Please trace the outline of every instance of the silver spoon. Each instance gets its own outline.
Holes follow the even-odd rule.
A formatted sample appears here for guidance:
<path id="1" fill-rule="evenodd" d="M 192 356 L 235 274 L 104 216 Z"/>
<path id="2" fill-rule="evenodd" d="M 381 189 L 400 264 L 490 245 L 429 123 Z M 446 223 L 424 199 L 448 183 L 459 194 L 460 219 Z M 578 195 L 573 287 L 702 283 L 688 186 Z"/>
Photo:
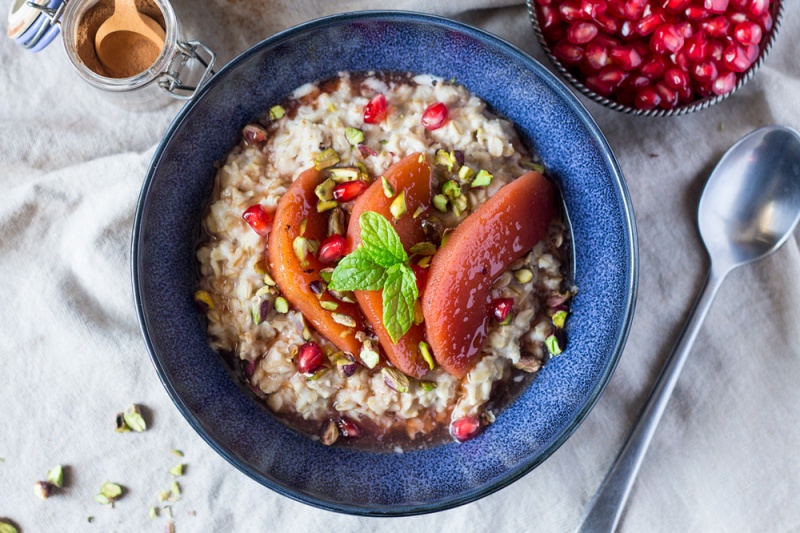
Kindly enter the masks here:
<path id="1" fill-rule="evenodd" d="M 698 223 L 701 236 L 711 260 L 708 276 L 671 355 L 668 359 L 647 402 L 625 444 L 594 497 L 582 524 L 578 533 L 612 532 L 617 525 L 647 449 L 704 319 L 718 290 L 728 273 L 735 268 L 761 259 L 773 253 L 785 243 L 792 234 L 800 218 L 800 135 L 792 129 L 774 126 L 752 131 L 727 151 L 710 176 L 703 191 L 698 210 Z"/>

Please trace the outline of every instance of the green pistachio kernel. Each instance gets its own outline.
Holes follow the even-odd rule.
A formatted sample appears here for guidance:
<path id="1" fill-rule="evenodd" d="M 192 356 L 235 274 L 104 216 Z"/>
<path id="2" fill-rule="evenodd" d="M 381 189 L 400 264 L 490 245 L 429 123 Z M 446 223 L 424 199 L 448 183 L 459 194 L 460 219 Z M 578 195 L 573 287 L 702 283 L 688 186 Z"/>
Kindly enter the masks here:
<path id="1" fill-rule="evenodd" d="M 399 195 L 393 200 L 390 206 L 390 211 L 394 219 L 397 220 L 407 213 L 408 209 L 407 210 L 405 191 L 401 191 Z"/>
<path id="2" fill-rule="evenodd" d="M 328 148 L 317 155 L 314 161 L 315 167 L 318 170 L 323 170 L 331 167 L 340 162 L 340 158 L 336 151 L 332 148 Z"/>
<path id="3" fill-rule="evenodd" d="M 484 170 L 480 170 L 471 183 L 472 188 L 486 187 L 490 185 L 493 179 L 493 175 Z"/>
<path id="4" fill-rule="evenodd" d="M 146 423 L 137 405 L 133 404 L 124 410 L 123 416 L 125 424 L 132 430 L 136 432 L 143 432 L 147 429 Z"/>
<path id="5" fill-rule="evenodd" d="M 98 503 L 102 505 L 111 505 L 113 502 L 113 500 L 107 497 L 102 494 L 97 494 L 94 496 L 94 500 Z"/>
<path id="6" fill-rule="evenodd" d="M 167 490 L 159 493 L 158 498 L 159 502 L 163 502 L 168 500 L 170 496 L 170 492 L 171 491 Z"/>
<path id="7" fill-rule="evenodd" d="M 282 118 L 285 114 L 285 110 L 281 105 L 276 105 L 271 108 L 270 107 L 269 116 L 271 120 L 278 120 Z"/>
<path id="8" fill-rule="evenodd" d="M 563 329 L 567 316 L 567 311 L 561 310 L 555 313 L 552 317 L 552 321 L 554 326 L 559 329 Z"/>
<path id="9" fill-rule="evenodd" d="M 514 276 L 517 281 L 522 284 L 528 283 L 533 279 L 533 275 L 532 271 L 526 268 L 524 268 L 514 272 Z"/>
<path id="10" fill-rule="evenodd" d="M 308 264 L 307 257 L 310 251 L 309 240 L 301 236 L 299 236 L 294 239 L 293 244 L 293 250 L 295 255 L 300 262 L 301 266 L 305 267 Z"/>
<path id="11" fill-rule="evenodd" d="M 407 393 L 409 389 L 409 381 L 407 376 L 401 372 L 393 368 L 385 367 L 381 369 L 381 374 L 383 375 L 385 384 L 390 388 L 400 393 Z"/>
<path id="12" fill-rule="evenodd" d="M 320 201 L 329 201 L 333 199 L 333 190 L 336 186 L 336 182 L 332 178 L 328 178 L 319 184 L 315 189 L 315 193 L 317 197 Z"/>
<path id="13" fill-rule="evenodd" d="M 324 282 L 329 284 L 332 278 L 332 273 L 333 275 L 334 268 L 325 268 L 320 271 L 320 276 Z"/>
<path id="14" fill-rule="evenodd" d="M 417 260 L 417 265 L 424 268 L 428 268 L 430 265 L 431 260 L 431 256 L 426 256 L 418 261 Z"/>
<path id="15" fill-rule="evenodd" d="M 351 127 L 345 127 L 345 136 L 347 140 L 351 145 L 355 146 L 364 142 L 365 139 L 363 131 L 359 129 Z"/>
<path id="16" fill-rule="evenodd" d="M 410 252 L 412 255 L 431 256 L 435 254 L 437 249 L 435 245 L 429 242 L 421 242 L 416 244 L 411 247 Z"/>
<path id="17" fill-rule="evenodd" d="M 330 174 L 335 182 L 338 183 L 357 180 L 360 179 L 362 173 L 359 167 L 339 167 L 329 169 Z"/>
<path id="18" fill-rule="evenodd" d="M 460 187 L 456 181 L 452 180 L 449 180 L 443 184 L 442 189 L 442 193 L 446 196 L 451 199 L 455 199 L 461 196 L 461 191 Z"/>
<path id="19" fill-rule="evenodd" d="M 417 208 L 413 214 L 412 217 L 415 219 L 419 217 L 425 210 L 425 208 L 421 205 L 417 207 Z"/>
<path id="20" fill-rule="evenodd" d="M 420 385 L 423 389 L 425 391 L 431 391 L 437 388 L 437 383 L 432 381 L 419 381 Z"/>
<path id="21" fill-rule="evenodd" d="M 0 521 L 0 533 L 18 533 L 18 529 L 16 527 L 9 523 L 5 521 Z"/>
<path id="22" fill-rule="evenodd" d="M 395 190 L 391 183 L 382 175 L 381 179 L 383 191 L 387 198 L 392 198 L 395 194 Z"/>
<path id="23" fill-rule="evenodd" d="M 545 344 L 548 350 L 553 356 L 559 356 L 562 352 L 562 348 L 560 345 L 558 340 L 555 335 L 549 335 L 545 340 Z"/>
<path id="24" fill-rule="evenodd" d="M 181 488 L 178 482 L 174 480 L 173 480 L 170 487 L 170 491 L 173 496 L 179 496 L 181 493 Z"/>
<path id="25" fill-rule="evenodd" d="M 52 468 L 47 474 L 47 481 L 56 487 L 61 488 L 63 485 L 63 467 L 59 464 Z"/>
<path id="26" fill-rule="evenodd" d="M 273 278 L 268 274 L 264 274 L 263 280 L 264 280 L 265 285 L 272 287 L 276 286 L 277 284 Z"/>
<path id="27" fill-rule="evenodd" d="M 448 172 L 452 172 L 453 168 L 456 163 L 455 157 L 453 152 L 447 152 L 446 150 L 438 149 L 435 154 L 435 163 L 438 165 L 443 166 L 447 168 Z"/>
<path id="28" fill-rule="evenodd" d="M 452 233 L 453 229 L 452 228 L 448 228 L 443 231 L 440 245 L 440 249 L 444 247 L 449 238 Z"/>
<path id="29" fill-rule="evenodd" d="M 121 486 L 117 484 L 109 482 L 105 482 L 100 488 L 100 494 L 110 500 L 118 499 L 122 494 L 123 490 Z"/>
<path id="30" fill-rule="evenodd" d="M 182 451 L 180 450 L 174 449 L 169 452 L 179 457 L 183 457 L 184 455 Z"/>
<path id="31" fill-rule="evenodd" d="M 320 306 L 324 309 L 330 311 L 335 311 L 337 310 L 339 306 L 336 302 L 330 301 L 320 301 Z"/>
<path id="32" fill-rule="evenodd" d="M 331 315 L 332 319 L 337 323 L 344 326 L 353 328 L 357 325 L 355 320 L 350 316 L 346 314 L 333 312 Z"/>
<path id="33" fill-rule="evenodd" d="M 209 292 L 203 290 L 199 290 L 195 292 L 194 297 L 194 301 L 204 306 L 208 310 L 214 309 L 214 305 L 213 300 Z"/>
<path id="34" fill-rule="evenodd" d="M 506 317 L 502 322 L 499 322 L 499 325 L 504 326 L 511 324 L 515 316 L 513 311 L 510 311 Z"/>
<path id="35" fill-rule="evenodd" d="M 334 200 L 324 201 L 318 202 L 317 207 L 317 212 L 320 213 L 325 212 L 338 207 L 338 202 Z"/>
<path id="36" fill-rule="evenodd" d="M 437 194 L 432 199 L 434 207 L 442 213 L 446 213 L 447 211 L 448 198 L 441 194 Z"/>
<path id="37" fill-rule="evenodd" d="M 156 507 L 150 507 L 149 510 L 148 514 L 151 519 L 157 518 L 159 515 L 158 508 Z"/>
<path id="38" fill-rule="evenodd" d="M 275 311 L 281 314 L 286 314 L 289 309 L 288 303 L 284 297 L 277 297 L 274 303 L 274 307 Z"/>
<path id="39" fill-rule="evenodd" d="M 419 352 L 423 359 L 428 365 L 431 370 L 435 367 L 435 363 L 430 350 L 430 346 L 424 341 L 421 341 L 418 346 Z"/>
<path id="40" fill-rule="evenodd" d="M 464 182 L 468 182 L 475 174 L 474 170 L 468 166 L 464 165 L 459 169 L 458 176 L 460 180 Z"/>
<path id="41" fill-rule="evenodd" d="M 174 476 L 178 477 L 183 475 L 184 465 L 182 463 L 175 466 L 169 470 L 169 473 Z"/>
<path id="42" fill-rule="evenodd" d="M 452 208 L 454 213 L 457 217 L 461 215 L 466 209 L 468 204 L 466 196 L 460 196 L 452 200 Z"/>
<path id="43" fill-rule="evenodd" d="M 380 360 L 379 354 L 373 347 L 373 343 L 369 340 L 365 340 L 362 345 L 359 356 L 366 366 L 370 369 L 375 368 L 378 364 Z"/>
<path id="44" fill-rule="evenodd" d="M 424 323 L 424 316 L 420 299 L 415 302 L 414 315 L 413 322 L 417 325 Z M 430 257 L 426 257 L 425 259 L 430 259 Z"/>

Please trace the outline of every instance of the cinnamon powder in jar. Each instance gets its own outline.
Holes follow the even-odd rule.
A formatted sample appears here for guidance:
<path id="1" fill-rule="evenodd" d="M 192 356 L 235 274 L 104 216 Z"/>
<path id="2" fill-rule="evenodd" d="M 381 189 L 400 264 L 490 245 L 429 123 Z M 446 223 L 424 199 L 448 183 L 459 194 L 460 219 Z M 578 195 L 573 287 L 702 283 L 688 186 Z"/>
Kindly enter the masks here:
<path id="1" fill-rule="evenodd" d="M 114 13 L 114 0 L 99 0 L 84 13 L 77 26 L 76 45 L 76 53 L 81 62 L 88 68 L 100 76 L 111 78 L 127 78 L 143 72 L 154 63 L 161 51 L 158 46 L 146 39 L 138 39 L 134 41 L 133 45 L 125 51 L 125 57 L 123 61 L 118 61 L 119 67 L 112 69 L 103 64 L 98 57 L 95 47 L 95 37 L 99 27 Z M 164 29 L 165 23 L 163 14 L 156 4 L 151 0 L 136 0 L 136 5 L 139 12 L 152 18 Z"/>

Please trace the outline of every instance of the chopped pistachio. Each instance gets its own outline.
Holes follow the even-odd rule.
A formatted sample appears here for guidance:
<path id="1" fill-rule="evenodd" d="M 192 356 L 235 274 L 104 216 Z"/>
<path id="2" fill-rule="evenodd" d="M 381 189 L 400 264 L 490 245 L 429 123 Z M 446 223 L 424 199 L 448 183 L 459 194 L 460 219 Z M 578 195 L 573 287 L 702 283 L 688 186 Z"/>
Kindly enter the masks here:
<path id="1" fill-rule="evenodd" d="M 53 486 L 48 482 L 42 481 L 38 481 L 34 483 L 33 491 L 35 495 L 39 498 L 43 500 L 47 500 L 51 494 Z"/>
<path id="2" fill-rule="evenodd" d="M 275 311 L 281 314 L 287 313 L 289 309 L 288 303 L 284 297 L 277 297 L 274 303 L 274 307 Z"/>
<path id="3" fill-rule="evenodd" d="M 174 476 L 181 476 L 183 475 L 184 463 L 183 465 L 182 463 L 175 466 L 169 470 L 169 473 Z"/>
<path id="4" fill-rule="evenodd" d="M 309 239 L 308 242 L 309 251 L 312 255 L 316 255 L 318 251 L 319 247 L 320 244 L 318 240 L 313 239 Z"/>
<path id="5" fill-rule="evenodd" d="M 383 191 L 387 198 L 392 198 L 395 194 L 395 190 L 391 183 L 382 175 L 381 180 Z"/>
<path id="6" fill-rule="evenodd" d="M 304 326 L 302 333 L 302 336 L 305 341 L 309 341 L 312 340 L 312 336 L 311 331 L 307 328 L 309 327 Z"/>
<path id="7" fill-rule="evenodd" d="M 206 311 L 214 309 L 214 305 L 213 300 L 209 292 L 201 289 L 195 292 L 194 296 L 194 300 L 200 307 L 204 307 Z"/>
<path id="8" fill-rule="evenodd" d="M 567 316 L 567 311 L 563 310 L 559 310 L 552 316 L 552 320 L 553 324 L 556 328 L 563 329 Z"/>
<path id="9" fill-rule="evenodd" d="M 254 324 L 259 325 L 263 323 L 266 319 L 270 309 L 270 300 L 265 298 L 257 298 L 252 302 L 251 307 L 251 316 Z"/>
<path id="10" fill-rule="evenodd" d="M 314 163 L 317 170 L 322 170 L 333 166 L 340 162 L 340 158 L 336 151 L 332 148 L 328 148 L 316 156 Z"/>
<path id="11" fill-rule="evenodd" d="M 322 367 L 314 372 L 313 374 L 304 376 L 307 382 L 316 381 L 326 374 L 327 373 L 329 369 L 325 367 Z"/>
<path id="12" fill-rule="evenodd" d="M 172 449 L 170 453 L 179 457 L 183 457 L 184 455 L 182 451 L 176 449 Z"/>
<path id="13" fill-rule="evenodd" d="M 328 201 L 322 201 L 317 203 L 317 212 L 319 213 L 326 212 L 339 206 L 338 202 L 334 200 Z"/>
<path id="14" fill-rule="evenodd" d="M 465 165 L 464 165 L 459 169 L 458 176 L 461 181 L 466 182 L 470 180 L 475 174 L 473 169 Z"/>
<path id="15" fill-rule="evenodd" d="M 0 521 L 0 533 L 18 533 L 18 529 L 15 526 L 8 522 L 1 520 Z"/>
<path id="16" fill-rule="evenodd" d="M 420 341 L 418 348 L 419 348 L 419 352 L 423 359 L 428 365 L 431 370 L 434 368 L 435 364 L 434 360 L 430 351 L 430 346 L 424 341 Z"/>
<path id="17" fill-rule="evenodd" d="M 437 388 L 437 383 L 433 381 L 419 381 L 420 385 L 425 391 L 429 391 L 433 390 Z"/>
<path id="18" fill-rule="evenodd" d="M 122 495 L 123 490 L 121 486 L 117 484 L 109 482 L 105 482 L 100 488 L 100 494 L 111 500 L 116 499 Z"/>
<path id="19" fill-rule="evenodd" d="M 440 248 L 444 247 L 450 236 L 452 232 L 452 228 L 448 228 L 446 229 L 445 229 L 442 235 L 440 246 Z"/>
<path id="20" fill-rule="evenodd" d="M 321 441 L 324 445 L 329 446 L 333 444 L 339 439 L 340 433 L 338 426 L 334 420 L 328 420 L 323 426 L 321 436 Z"/>
<path id="21" fill-rule="evenodd" d="M 395 220 L 399 219 L 408 212 L 406 201 L 405 191 L 401 191 L 397 196 L 392 202 L 390 206 L 390 211 L 392 215 Z"/>
<path id="22" fill-rule="evenodd" d="M 320 301 L 320 306 L 324 309 L 330 311 L 336 311 L 339 307 L 338 303 L 331 301 Z"/>
<path id="23" fill-rule="evenodd" d="M 409 381 L 407 376 L 401 372 L 393 368 L 385 367 L 381 369 L 381 373 L 384 377 L 384 381 L 388 387 L 400 393 L 406 393 L 409 389 Z"/>
<path id="24" fill-rule="evenodd" d="M 504 326 L 511 324 L 515 316 L 513 311 L 509 311 L 509 312 L 505 318 L 500 323 L 499 321 L 499 325 Z"/>
<path id="25" fill-rule="evenodd" d="M 364 132 L 356 128 L 350 127 L 345 127 L 345 136 L 347 140 L 351 145 L 355 146 L 365 141 Z"/>
<path id="26" fill-rule="evenodd" d="M 461 191 L 460 187 L 456 181 L 452 180 L 448 180 L 443 184 L 442 189 L 442 194 L 443 194 L 452 200 L 461 196 Z"/>
<path id="27" fill-rule="evenodd" d="M 522 162 L 521 165 L 524 168 L 531 170 L 537 171 L 544 174 L 545 168 L 542 164 L 533 162 Z"/>
<path id="28" fill-rule="evenodd" d="M 357 180 L 361 177 L 361 170 L 357 167 L 341 167 L 335 168 L 328 169 L 334 181 L 338 183 Z"/>
<path id="29" fill-rule="evenodd" d="M 170 492 L 171 491 L 167 490 L 159 493 L 158 498 L 159 502 L 163 502 L 168 500 L 170 496 Z"/>
<path id="30" fill-rule="evenodd" d="M 293 250 L 295 255 L 300 262 L 302 267 L 303 266 L 307 265 L 307 257 L 309 253 L 309 241 L 305 237 L 299 236 L 294 239 L 293 244 Z"/>
<path id="31" fill-rule="evenodd" d="M 448 198 L 442 194 L 438 194 L 433 197 L 432 201 L 435 208 L 441 212 L 446 214 L 447 210 Z"/>
<path id="32" fill-rule="evenodd" d="M 360 172 L 359 179 L 366 181 L 370 181 L 370 178 L 368 169 L 364 163 L 360 162 L 356 162 L 356 166 Z"/>
<path id="33" fill-rule="evenodd" d="M 158 508 L 156 507 L 151 507 L 149 508 L 149 512 L 148 514 L 151 519 L 157 518 L 159 514 Z"/>
<path id="34" fill-rule="evenodd" d="M 273 289 L 272 287 L 266 285 L 258 289 L 254 295 L 256 297 L 260 297 L 267 296 L 272 293 Z"/>
<path id="35" fill-rule="evenodd" d="M 276 105 L 271 108 L 270 107 L 269 116 L 271 120 L 278 120 L 282 118 L 285 114 L 285 110 L 281 105 Z"/>
<path id="36" fill-rule="evenodd" d="M 142 432 L 146 430 L 146 423 L 137 405 L 133 404 L 124 410 L 123 416 L 125 424 L 132 430 L 136 432 Z"/>
<path id="37" fill-rule="evenodd" d="M 425 155 L 422 153 L 421 152 L 418 158 L 418 162 L 421 164 L 425 162 Z"/>
<path id="38" fill-rule="evenodd" d="M 380 354 L 375 350 L 373 348 L 372 342 L 369 340 L 364 340 L 360 351 L 359 355 L 362 361 L 370 369 L 375 368 L 378 364 L 380 360 Z"/>
<path id="39" fill-rule="evenodd" d="M 277 285 L 277 284 L 273 278 L 268 274 L 264 274 L 264 283 L 268 286 L 273 287 Z"/>
<path id="40" fill-rule="evenodd" d="M 325 268 L 320 271 L 320 276 L 325 283 L 330 283 L 334 269 L 335 268 Z"/>
<path id="41" fill-rule="evenodd" d="M 343 209 L 336 207 L 331 213 L 328 220 L 328 236 L 335 235 L 344 235 L 346 230 L 345 223 L 345 213 Z"/>
<path id="42" fill-rule="evenodd" d="M 173 496 L 177 496 L 181 495 L 181 488 L 178 482 L 174 480 L 173 480 L 170 487 L 170 491 Z"/>
<path id="43" fill-rule="evenodd" d="M 61 488 L 63 485 L 63 467 L 59 464 L 52 468 L 47 474 L 47 481 L 56 487 Z"/>
<path id="44" fill-rule="evenodd" d="M 432 256 L 426 256 L 418 261 L 417 260 L 417 265 L 423 268 L 428 268 L 430 265 Z"/>
<path id="45" fill-rule="evenodd" d="M 425 208 L 421 205 L 417 207 L 417 208 L 413 214 L 412 217 L 415 219 L 419 217 L 425 210 Z"/>
<path id="46" fill-rule="evenodd" d="M 304 236 L 307 228 L 308 218 L 304 218 L 301 222 L 299 229 L 299 234 L 300 236 Z"/>
<path id="47" fill-rule="evenodd" d="M 415 302 L 414 315 L 413 322 L 417 325 L 424 323 L 424 315 L 422 311 L 422 307 L 421 300 L 417 299 Z"/>
<path id="48" fill-rule="evenodd" d="M 545 340 L 545 344 L 548 350 L 553 356 L 559 356 L 562 352 L 562 348 L 558 340 L 555 335 L 549 335 Z"/>
<path id="49" fill-rule="evenodd" d="M 320 201 L 328 201 L 333 199 L 333 189 L 335 188 L 336 184 L 334 180 L 329 178 L 321 182 L 314 190 L 315 194 Z"/>
<path id="50" fill-rule="evenodd" d="M 337 300 L 347 303 L 356 303 L 355 294 L 351 291 L 346 291 L 340 292 L 333 290 L 329 290 L 329 293 Z"/>
<path id="51" fill-rule="evenodd" d="M 345 314 L 333 312 L 331 316 L 335 322 L 341 325 L 348 327 L 356 327 L 356 321 L 350 316 Z"/>
<path id="52" fill-rule="evenodd" d="M 431 256 L 436 253 L 436 246 L 429 242 L 421 242 L 416 244 L 411 247 L 410 251 L 412 255 Z"/>
<path id="53" fill-rule="evenodd" d="M 486 187 L 492 183 L 493 175 L 482 169 L 480 170 L 471 183 L 471 188 Z"/>
<path id="54" fill-rule="evenodd" d="M 453 152 L 447 152 L 446 150 L 438 149 L 435 154 L 435 163 L 438 165 L 443 166 L 447 168 L 448 172 L 452 172 L 453 168 L 456 163 L 455 157 Z"/>
<path id="55" fill-rule="evenodd" d="M 319 298 L 324 294 L 327 289 L 327 285 L 323 281 L 319 280 L 314 280 L 308 284 L 308 288 L 313 294 Z"/>
<path id="56" fill-rule="evenodd" d="M 466 196 L 460 196 L 452 200 L 452 208 L 454 213 L 457 217 L 461 215 L 466 209 L 468 204 Z"/>
<path id="57" fill-rule="evenodd" d="M 522 284 L 530 282 L 533 278 L 533 274 L 532 271 L 526 268 L 524 268 L 514 272 L 514 276 L 517 281 Z"/>
<path id="58" fill-rule="evenodd" d="M 94 496 L 94 500 L 98 503 L 102 505 L 113 505 L 113 500 L 101 494 L 97 494 Z"/>
<path id="59" fill-rule="evenodd" d="M 331 102 L 328 107 L 328 111 L 333 112 L 337 109 L 336 108 L 335 105 Z"/>

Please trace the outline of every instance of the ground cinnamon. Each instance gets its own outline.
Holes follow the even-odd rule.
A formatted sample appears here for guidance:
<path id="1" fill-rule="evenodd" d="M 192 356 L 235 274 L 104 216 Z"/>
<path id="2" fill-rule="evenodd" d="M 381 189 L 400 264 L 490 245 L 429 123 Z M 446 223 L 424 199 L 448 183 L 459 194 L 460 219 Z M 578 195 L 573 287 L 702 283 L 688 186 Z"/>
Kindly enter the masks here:
<path id="1" fill-rule="evenodd" d="M 76 39 L 76 53 L 83 64 L 98 75 L 111 78 L 125 78 L 133 76 L 147 69 L 157 58 L 161 50 L 153 43 L 145 39 L 138 39 L 134 41 L 132 46 L 125 50 L 125 61 L 118 62 L 123 66 L 112 70 L 103 64 L 99 59 L 96 52 L 94 41 L 98 29 L 114 12 L 114 0 L 100 0 L 84 13 L 78 24 Z M 165 25 L 163 13 L 152 0 L 135 0 L 138 11 L 152 18 L 164 29 Z"/>

